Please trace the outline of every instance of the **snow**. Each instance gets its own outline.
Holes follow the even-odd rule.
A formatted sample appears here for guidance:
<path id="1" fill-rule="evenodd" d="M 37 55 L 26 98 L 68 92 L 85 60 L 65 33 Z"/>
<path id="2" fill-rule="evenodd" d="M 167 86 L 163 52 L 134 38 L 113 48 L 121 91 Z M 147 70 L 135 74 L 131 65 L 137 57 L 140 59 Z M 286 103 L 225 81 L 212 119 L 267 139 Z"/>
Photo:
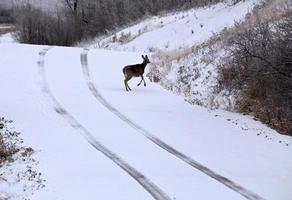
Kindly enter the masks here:
<path id="1" fill-rule="evenodd" d="M 3 43 L 16 43 L 16 41 L 13 36 L 13 33 L 5 33 L 7 34 L 0 35 L 0 44 Z"/>
<path id="2" fill-rule="evenodd" d="M 37 159 L 40 163 L 39 167 L 44 176 L 47 181 L 45 191 L 36 194 L 31 199 L 90 199 L 97 197 L 104 199 L 135 199 L 139 198 L 144 199 L 150 199 L 149 195 L 143 191 L 138 184 L 106 158 L 94 149 L 64 121 L 56 114 L 52 108 L 51 102 L 47 100 L 41 92 L 37 81 L 38 71 L 37 63 L 38 57 L 38 53 L 43 47 L 38 46 L 16 45 L 1 45 L 1 64 L 7 67 L 1 67 L 2 83 L 0 87 L 6 94 L 2 96 L 0 114 L 15 120 L 15 126 L 22 132 L 22 136 L 28 144 L 38 151 L 37 155 Z M 16 55 L 20 59 L 15 59 Z M 4 81 L 2 77 L 6 77 Z"/>
<path id="3" fill-rule="evenodd" d="M 114 64 L 115 59 L 107 59 L 107 65 L 102 62 L 97 58 L 106 58 L 106 53 L 92 53 L 93 60 L 90 65 L 96 82 L 105 98 L 115 107 L 130 118 L 149 131 L 176 148 L 181 150 L 193 158 L 198 158 L 200 161 L 216 171 L 242 183 L 249 188 L 257 188 L 256 191 L 266 191 L 262 193 L 268 199 L 285 199 L 290 186 L 287 183 L 287 191 L 281 190 L 286 186 L 281 185 L 283 179 L 278 181 L 272 177 L 268 178 L 269 174 L 274 174 L 280 170 L 285 174 L 278 176 L 285 177 L 286 182 L 290 177 L 291 161 L 287 161 L 288 155 L 284 156 L 281 152 L 285 147 L 277 142 L 277 140 L 272 143 L 265 141 L 264 137 L 259 137 L 255 134 L 248 134 L 252 130 L 244 130 L 239 126 L 234 127 L 227 121 L 217 120 L 216 114 L 198 106 L 194 107 L 185 103 L 182 98 L 174 96 L 168 92 L 162 91 L 159 86 L 148 83 L 147 88 L 135 88 L 132 93 L 128 94 L 120 95 L 120 91 L 116 86 L 121 84 L 121 75 L 119 71 L 119 67 L 132 62 L 121 59 L 118 66 Z M 103 76 L 106 72 L 109 73 L 107 68 L 98 66 L 110 66 L 118 68 L 112 71 L 112 75 Z M 238 118 L 242 121 L 248 120 L 240 115 L 234 115 L 230 118 Z M 271 131 L 257 122 L 253 122 L 266 131 Z M 286 172 L 282 171 L 282 167 L 286 165 Z M 110 80 L 106 77 L 117 77 L 113 80 Z M 138 60 L 133 60 L 132 63 L 138 62 L 139 56 L 137 55 Z M 276 161 L 281 167 L 274 166 Z M 226 112 L 216 111 L 222 115 Z M 278 150 L 279 156 L 274 157 Z M 274 198 L 278 195 L 284 195 L 280 197 Z M 290 137 L 285 137 L 291 142 Z M 274 188 L 276 184 L 280 188 Z M 131 86 L 135 85 L 132 80 Z M 273 159 L 273 163 L 268 162 Z"/>
<path id="4" fill-rule="evenodd" d="M 124 29 L 111 36 L 104 38 L 97 38 L 98 44 L 92 45 L 92 47 L 100 48 L 99 47 L 110 49 L 116 49 L 126 51 L 150 52 L 157 49 L 166 51 L 170 51 L 178 49 L 182 49 L 193 46 L 195 44 L 199 44 L 208 39 L 215 33 L 219 32 L 226 28 L 233 26 L 235 21 L 242 20 L 245 16 L 259 0 L 245 0 L 247 1 L 242 1 L 233 6 L 231 6 L 226 3 L 222 3 L 216 4 L 210 7 L 191 9 L 187 11 L 171 13 L 165 16 L 161 17 L 156 16 Z M 126 35 L 130 34 L 128 42 L 122 43 L 113 41 L 113 36 L 115 35 L 118 41 L 122 34 Z"/>
<path id="5" fill-rule="evenodd" d="M 234 97 L 225 91 L 221 91 L 218 95 L 217 82 L 217 67 L 222 63 L 222 56 L 226 54 L 219 42 L 208 43 L 210 38 L 220 33 L 223 29 L 227 29 L 233 27 L 235 22 L 241 21 L 253 9 L 255 5 L 263 1 L 260 0 L 245 0 L 234 5 L 230 3 L 219 3 L 209 7 L 196 8 L 185 11 L 170 13 L 164 16 L 155 16 L 127 28 L 121 30 L 109 36 L 104 36 L 97 38 L 93 45 L 83 43 L 77 44 L 80 46 L 89 46 L 93 48 L 99 48 L 132 52 L 144 52 L 151 53 L 153 65 L 151 67 L 150 74 L 160 78 L 159 84 L 165 88 L 183 96 L 189 103 L 205 106 L 212 109 L 218 108 L 232 110 L 234 103 Z M 184 69 L 182 73 L 178 73 L 180 69 Z"/>
<path id="6" fill-rule="evenodd" d="M 206 174 L 206 169 L 198 169 L 186 161 L 190 158 L 220 176 L 228 179 L 261 198 L 249 198 L 249 199 L 290 200 L 292 193 L 291 187 L 292 183 L 292 137 L 284 136 L 247 116 L 220 110 L 212 111 L 202 107 L 190 105 L 181 97 L 167 91 L 146 79 L 147 87 L 135 85 L 141 80 L 133 78 L 129 83 L 133 91 L 125 92 L 122 70 L 123 66 L 141 62 L 141 51 L 145 51 L 154 46 L 164 51 L 200 43 L 207 39 L 215 32 L 233 24 L 234 20 L 241 19 L 257 0 L 250 0 L 231 6 L 220 4 L 207 8 L 172 14 L 161 18 L 155 17 L 120 32 L 129 33 L 135 36 L 128 44 L 110 43 L 111 38 L 106 38 L 98 43 L 102 46 L 114 50 L 51 47 L 0 42 L 0 66 L 1 82 L 0 115 L 13 120 L 27 146 L 33 147 L 36 151 L 35 157 L 39 162 L 38 168 L 46 182 L 46 189 L 32 193 L 31 200 L 62 199 L 66 200 L 93 199 L 111 200 L 152 199 L 154 189 L 160 197 L 155 199 L 174 199 L 178 200 L 209 199 L 239 200 L 247 198 Z M 96 147 L 97 142 L 113 154 L 106 154 Z M 126 168 L 138 173 L 137 177 L 127 173 Z M 168 77 L 175 80 L 175 68 Z M 194 36 L 190 37 L 193 27 L 197 27 Z M 125 168 L 117 165 L 118 162 L 126 164 Z M 171 151 L 164 150 L 169 146 L 175 150 Z M 116 159 L 109 159 L 110 155 L 114 155 Z M 164 142 L 159 146 L 157 141 Z M 178 157 L 174 152 L 180 152 Z M 138 37 L 139 30 L 142 35 Z"/>
<path id="7" fill-rule="evenodd" d="M 85 125 L 98 141 L 100 141 L 114 151 L 119 153 L 122 157 L 127 158 L 127 162 L 141 171 L 155 183 L 161 187 L 171 197 L 175 197 L 178 199 L 191 199 L 195 196 L 201 196 L 210 199 L 215 198 L 214 194 L 206 194 L 206 185 L 208 184 L 209 188 L 214 188 L 216 193 L 227 199 L 242 199 L 239 195 L 227 192 L 228 190 L 198 172 L 194 172 L 189 166 L 186 166 L 168 153 L 154 145 L 142 136 L 136 133 L 136 131 L 110 113 L 99 102 L 94 99 L 85 84 L 80 66 L 73 64 L 79 61 L 78 53 L 75 57 L 75 60 L 65 60 L 61 63 L 56 59 L 51 59 L 61 54 L 62 50 L 56 50 L 47 56 L 48 61 L 47 63 L 48 69 L 48 77 L 53 77 L 49 83 L 56 96 L 68 109 L 72 115 L 77 117 L 77 119 L 80 123 Z M 127 54 L 126 58 L 124 53 L 110 53 L 111 59 L 107 56 L 109 52 L 105 53 L 93 57 L 100 58 L 98 62 L 107 67 L 113 66 L 107 60 L 120 60 L 121 57 L 133 60 L 138 56 L 135 54 Z M 126 94 L 121 86 L 121 80 L 119 77 L 117 86 L 120 87 L 122 94 Z M 64 74 L 70 73 L 70 77 L 64 82 Z M 63 67 L 56 73 L 57 66 L 61 64 Z M 111 82 L 114 82 L 116 76 L 111 76 Z M 118 68 L 118 74 L 121 74 L 121 69 Z M 68 51 L 68 55 L 72 55 L 72 52 Z M 116 63 L 115 66 L 120 67 Z M 181 176 L 185 177 L 182 180 Z M 126 104 L 128 102 L 122 101 Z"/>
<path id="8" fill-rule="evenodd" d="M 88 57 L 89 69 L 95 85 L 107 102 L 126 116 L 155 136 L 209 168 L 267 199 L 290 199 L 292 179 L 290 172 L 292 168 L 290 137 L 284 139 L 290 146 L 278 142 L 283 136 L 273 133 L 274 140 L 268 140 L 255 134 L 253 129 L 242 130 L 241 126 L 235 124 L 214 115 L 227 115 L 222 111 L 211 112 L 204 108 L 191 106 L 178 97 L 149 82 L 146 88 L 133 86 L 140 80 L 130 80 L 133 92 L 125 92 L 121 70 L 122 66 L 141 61 L 140 54 L 99 50 L 90 50 Z M 2 83 L 0 89 L 5 92 L 0 101 L 1 107 L 0 114 L 15 119 L 15 126 L 21 130 L 24 141 L 38 151 L 36 156 L 40 163 L 39 167 L 46 180 L 46 189 L 33 195 L 31 199 L 91 199 L 97 197 L 101 199 L 151 199 L 151 195 L 126 173 L 90 145 L 69 123 L 56 113 L 54 101 L 42 91 L 42 78 L 38 67 L 39 53 L 45 47 L 13 44 L 1 44 L 0 49 L 2 54 L 1 65 Z M 50 49 L 45 57 L 45 73 L 49 88 L 56 99 L 93 137 L 119 156 L 154 183 L 171 198 L 187 200 L 196 197 L 202 199 L 212 199 L 220 197 L 222 199 L 244 199 L 243 197 L 197 170 L 156 145 L 128 124 L 121 120 L 94 97 L 88 88 L 79 59 L 84 49 L 55 47 Z M 228 117 L 250 123 L 244 116 L 229 113 Z M 263 130 L 270 130 L 257 122 L 252 122 Z M 19 59 L 14 59 L 17 54 Z"/>

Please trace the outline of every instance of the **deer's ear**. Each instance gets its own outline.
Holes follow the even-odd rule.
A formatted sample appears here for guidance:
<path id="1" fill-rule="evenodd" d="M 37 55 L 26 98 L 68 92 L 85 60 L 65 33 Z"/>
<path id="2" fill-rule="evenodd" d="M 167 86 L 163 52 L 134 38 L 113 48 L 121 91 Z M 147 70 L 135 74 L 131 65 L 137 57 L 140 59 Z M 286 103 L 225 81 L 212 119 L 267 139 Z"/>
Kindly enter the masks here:
<path id="1" fill-rule="evenodd" d="M 146 55 L 147 60 L 148 59 L 148 55 Z"/>
<path id="2" fill-rule="evenodd" d="M 144 59 L 145 59 L 144 55 L 140 56 Z"/>

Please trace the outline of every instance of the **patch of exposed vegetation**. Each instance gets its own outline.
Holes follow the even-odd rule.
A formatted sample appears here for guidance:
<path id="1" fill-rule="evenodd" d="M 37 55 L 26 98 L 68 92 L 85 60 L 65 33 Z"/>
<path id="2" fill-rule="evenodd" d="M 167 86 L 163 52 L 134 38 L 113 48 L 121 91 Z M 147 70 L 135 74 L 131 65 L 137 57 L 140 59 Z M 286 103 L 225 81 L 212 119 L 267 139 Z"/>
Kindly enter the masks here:
<path id="1" fill-rule="evenodd" d="M 0 118 L 0 199 L 29 199 L 29 196 L 33 194 L 36 191 L 41 189 L 45 187 L 45 182 L 42 177 L 42 174 L 35 169 L 38 164 L 38 162 L 32 157 L 35 152 L 31 147 L 24 146 L 24 141 L 20 137 L 20 133 L 14 130 L 12 126 L 13 121 Z"/>
<path id="2" fill-rule="evenodd" d="M 292 135 L 292 39 L 292 3 L 288 1 L 280 7 L 273 7 L 272 12 L 276 14 L 269 17 L 264 15 L 261 10 L 256 11 L 254 15 L 248 16 L 244 23 L 236 25 L 232 35 L 226 42 L 226 50 L 230 56 L 227 62 L 219 67 L 219 86 L 227 90 L 236 95 L 235 104 L 234 109 L 240 112 L 252 114 L 266 124 L 284 134 Z M 269 1 L 267 4 L 262 6 L 269 6 Z"/>

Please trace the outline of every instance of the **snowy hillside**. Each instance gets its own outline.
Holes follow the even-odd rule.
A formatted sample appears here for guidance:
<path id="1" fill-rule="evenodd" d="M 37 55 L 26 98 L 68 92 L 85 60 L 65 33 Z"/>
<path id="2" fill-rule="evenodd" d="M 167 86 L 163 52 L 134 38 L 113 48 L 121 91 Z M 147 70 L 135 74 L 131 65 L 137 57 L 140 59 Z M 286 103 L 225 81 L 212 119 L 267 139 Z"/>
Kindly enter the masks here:
<path id="1" fill-rule="evenodd" d="M 208 7 L 196 9 L 192 9 L 188 11 L 173 13 L 160 17 L 153 17 L 135 25 L 120 31 L 109 37 L 103 38 L 98 38 L 96 44 L 92 46 L 97 48 L 102 47 L 102 48 L 124 50 L 122 51 L 152 52 L 156 50 L 161 50 L 168 51 L 187 48 L 201 43 L 210 38 L 213 34 L 221 31 L 222 29 L 230 27 L 234 24 L 234 22 L 243 19 L 246 14 L 253 8 L 254 4 L 259 2 L 259 0 L 248 0 L 246 1 L 242 1 L 234 5 L 225 3 L 221 3 Z"/>

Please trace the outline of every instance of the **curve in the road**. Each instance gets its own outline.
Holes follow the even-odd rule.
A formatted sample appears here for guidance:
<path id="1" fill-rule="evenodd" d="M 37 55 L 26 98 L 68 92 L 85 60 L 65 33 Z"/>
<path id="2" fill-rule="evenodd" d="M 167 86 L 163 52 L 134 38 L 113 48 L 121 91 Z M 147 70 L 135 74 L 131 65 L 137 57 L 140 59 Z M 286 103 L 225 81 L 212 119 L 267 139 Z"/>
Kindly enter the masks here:
<path id="1" fill-rule="evenodd" d="M 171 154 L 175 156 L 189 165 L 200 171 L 231 189 L 244 197 L 249 200 L 265 200 L 261 196 L 247 189 L 235 182 L 217 173 L 188 156 L 177 150 L 160 139 L 152 134 L 148 131 L 130 119 L 125 115 L 110 104 L 101 94 L 95 85 L 89 69 L 88 60 L 88 56 L 89 49 L 85 48 L 81 55 L 81 62 L 83 73 L 87 83 L 89 89 L 95 98 L 111 112 L 134 129 L 142 134 L 148 139 L 157 145 Z"/>
<path id="2" fill-rule="evenodd" d="M 40 82 L 41 86 L 42 92 L 46 94 L 46 96 L 50 98 L 54 104 L 56 112 L 60 115 L 77 131 L 86 139 L 88 143 L 107 157 L 126 172 L 144 188 L 155 200 L 172 200 L 168 195 L 152 182 L 147 177 L 127 163 L 121 158 L 106 147 L 94 138 L 90 132 L 81 124 L 63 107 L 62 107 L 48 87 L 45 70 L 45 54 L 49 51 L 50 47 L 48 47 L 39 52 L 39 59 L 38 61 Z"/>

